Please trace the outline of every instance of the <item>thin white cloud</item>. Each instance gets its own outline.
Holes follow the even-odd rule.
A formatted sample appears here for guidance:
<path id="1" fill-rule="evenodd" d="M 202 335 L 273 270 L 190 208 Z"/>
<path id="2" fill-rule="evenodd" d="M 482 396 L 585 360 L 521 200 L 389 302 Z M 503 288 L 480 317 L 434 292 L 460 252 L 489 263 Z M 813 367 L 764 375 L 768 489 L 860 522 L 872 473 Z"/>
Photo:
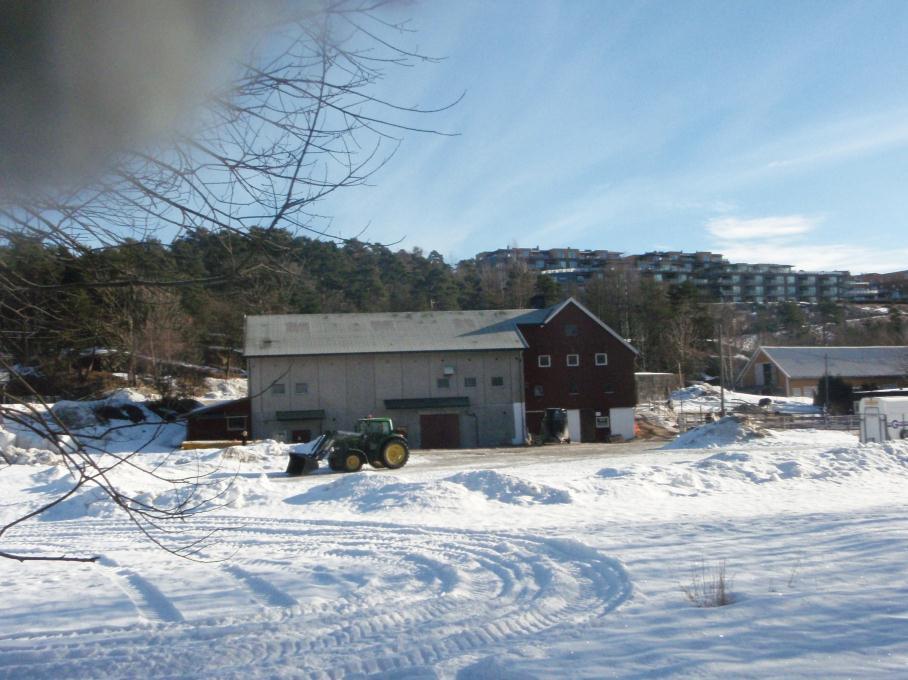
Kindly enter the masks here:
<path id="1" fill-rule="evenodd" d="M 714 218 L 706 222 L 706 229 L 716 239 L 712 247 L 733 262 L 789 264 L 798 269 L 813 271 L 826 271 L 847 270 L 853 273 L 886 272 L 904 269 L 908 258 L 908 248 L 883 248 L 866 245 L 820 242 L 812 232 L 819 222 L 818 218 L 799 215 L 747 218 L 732 217 Z"/>
<path id="2" fill-rule="evenodd" d="M 789 215 L 754 218 L 725 217 L 712 219 L 707 222 L 706 227 L 710 234 L 719 239 L 759 239 L 800 236 L 809 232 L 819 223 L 816 218 L 800 215 Z"/>
<path id="3" fill-rule="evenodd" d="M 761 243 L 724 244 L 722 252 L 732 262 L 792 264 L 796 269 L 811 271 L 826 271 L 847 270 L 853 274 L 873 272 L 882 273 L 905 269 L 908 258 L 908 248 L 893 249 L 857 246 L 840 243 L 824 244 L 770 242 Z"/>
<path id="4" fill-rule="evenodd" d="M 835 125 L 830 125 L 819 133 L 804 133 L 800 140 L 790 139 L 781 148 L 789 152 L 795 148 L 795 154 L 767 163 L 767 168 L 783 168 L 827 162 L 837 162 L 857 156 L 880 151 L 884 152 L 908 144 L 908 125 L 905 121 L 905 110 L 900 110 L 893 117 L 881 116 L 862 118 L 852 121 L 843 121 Z"/>

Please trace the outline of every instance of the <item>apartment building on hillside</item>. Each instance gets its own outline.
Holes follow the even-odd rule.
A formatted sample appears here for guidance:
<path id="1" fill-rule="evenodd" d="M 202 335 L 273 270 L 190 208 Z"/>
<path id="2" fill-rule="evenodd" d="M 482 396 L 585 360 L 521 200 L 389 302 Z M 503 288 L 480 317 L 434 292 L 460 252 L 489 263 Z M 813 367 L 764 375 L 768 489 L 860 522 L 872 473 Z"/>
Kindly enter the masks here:
<path id="1" fill-rule="evenodd" d="M 791 265 L 732 263 L 718 253 L 707 252 L 653 251 L 638 255 L 623 256 L 616 251 L 570 249 L 509 248 L 480 253 L 475 257 L 478 267 L 505 268 L 514 263 L 523 263 L 527 268 L 552 277 L 561 285 L 582 290 L 591 280 L 604 277 L 608 271 L 624 272 L 655 281 L 673 284 L 691 283 L 707 297 L 718 301 L 759 303 L 789 301 L 814 302 L 852 299 L 850 274 L 846 271 L 797 271 Z"/>

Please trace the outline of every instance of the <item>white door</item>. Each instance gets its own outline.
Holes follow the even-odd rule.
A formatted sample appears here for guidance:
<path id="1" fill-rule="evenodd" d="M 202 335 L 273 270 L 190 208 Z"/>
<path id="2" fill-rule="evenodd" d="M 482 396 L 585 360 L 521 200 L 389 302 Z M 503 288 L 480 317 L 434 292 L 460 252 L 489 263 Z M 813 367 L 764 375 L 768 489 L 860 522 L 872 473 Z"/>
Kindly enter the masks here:
<path id="1" fill-rule="evenodd" d="M 614 435 L 619 435 L 626 440 L 634 439 L 635 433 L 635 408 L 610 408 L 610 417 L 611 433 Z"/>
<path id="2" fill-rule="evenodd" d="M 888 434 L 884 426 L 880 411 L 877 407 L 868 406 L 863 409 L 861 413 L 861 417 L 860 442 L 879 442 L 886 441 Z"/>
<path id="3" fill-rule="evenodd" d="M 567 419 L 568 431 L 571 442 L 581 442 L 581 429 L 580 410 L 567 410 Z"/>

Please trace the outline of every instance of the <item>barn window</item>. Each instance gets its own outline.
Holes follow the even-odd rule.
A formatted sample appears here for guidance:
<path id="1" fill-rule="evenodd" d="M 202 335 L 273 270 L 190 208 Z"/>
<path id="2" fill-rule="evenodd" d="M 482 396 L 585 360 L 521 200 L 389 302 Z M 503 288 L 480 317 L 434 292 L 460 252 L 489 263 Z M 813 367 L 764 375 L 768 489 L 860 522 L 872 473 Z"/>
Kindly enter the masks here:
<path id="1" fill-rule="evenodd" d="M 604 393 L 607 394 L 614 394 L 615 390 L 614 385 L 608 384 L 607 383 L 604 387 Z"/>
<path id="2" fill-rule="evenodd" d="M 444 378 L 438 378 L 436 382 L 437 388 L 450 388 L 450 379 L 446 377 Z"/>
<path id="3" fill-rule="evenodd" d="M 464 387 L 476 387 L 477 385 L 477 379 L 474 377 L 465 377 L 464 380 Z"/>
<path id="4" fill-rule="evenodd" d="M 538 355 L 538 366 L 543 368 L 547 368 L 551 366 L 551 355 Z"/>
<path id="5" fill-rule="evenodd" d="M 564 330 L 565 336 L 570 337 L 574 337 L 578 335 L 578 328 L 576 324 L 564 324 Z"/>
<path id="6" fill-rule="evenodd" d="M 308 387 L 308 383 L 302 382 L 297 382 L 295 385 L 295 394 L 299 395 L 303 394 L 307 394 L 309 390 Z"/>
<path id="7" fill-rule="evenodd" d="M 568 367 L 576 367 L 580 365 L 580 359 L 578 354 L 568 354 L 566 358 L 566 363 Z"/>
<path id="8" fill-rule="evenodd" d="M 543 397 L 544 395 L 544 389 L 542 385 L 536 385 L 533 389 L 533 393 L 534 397 Z"/>
<path id="9" fill-rule="evenodd" d="M 501 376 L 493 376 L 491 379 L 491 386 L 495 387 L 496 386 L 503 386 L 504 384 L 504 378 Z"/>
<path id="10" fill-rule="evenodd" d="M 273 383 L 271 386 L 271 393 L 276 395 L 280 395 L 285 394 L 285 385 L 282 383 Z"/>
<path id="11" fill-rule="evenodd" d="M 229 431 L 243 431 L 247 430 L 247 420 L 246 416 L 228 416 L 226 419 L 226 429 Z"/>
<path id="12" fill-rule="evenodd" d="M 608 364 L 607 353 L 595 353 L 595 365 L 600 366 L 604 366 Z"/>
<path id="13" fill-rule="evenodd" d="M 576 380 L 571 379 L 569 383 L 569 395 L 579 395 L 579 390 L 578 385 Z"/>

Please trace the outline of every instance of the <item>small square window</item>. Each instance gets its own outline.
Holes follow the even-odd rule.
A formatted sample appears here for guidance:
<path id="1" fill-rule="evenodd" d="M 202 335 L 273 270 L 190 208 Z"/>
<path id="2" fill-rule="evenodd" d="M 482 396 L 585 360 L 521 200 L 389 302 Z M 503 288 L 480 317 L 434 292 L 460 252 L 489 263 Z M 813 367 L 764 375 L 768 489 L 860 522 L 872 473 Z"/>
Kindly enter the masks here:
<path id="1" fill-rule="evenodd" d="M 491 379 L 491 384 L 493 387 L 498 386 L 503 386 L 504 384 L 504 378 L 500 376 L 493 376 Z"/>
<path id="2" fill-rule="evenodd" d="M 595 365 L 600 366 L 604 366 L 608 364 L 608 359 L 606 353 L 595 353 Z"/>
<path id="3" fill-rule="evenodd" d="M 271 393 L 276 395 L 281 394 L 285 394 L 285 385 L 282 383 L 275 383 L 271 385 Z"/>
<path id="4" fill-rule="evenodd" d="M 464 387 L 468 388 L 477 386 L 477 379 L 474 377 L 464 377 Z"/>
<path id="5" fill-rule="evenodd" d="M 580 358 L 578 354 L 568 354 L 566 357 L 566 365 L 569 367 L 578 367 L 580 364 Z"/>
<path id="6" fill-rule="evenodd" d="M 226 419 L 226 427 L 227 431 L 247 431 L 247 420 L 246 416 L 228 416 Z"/>
<path id="7" fill-rule="evenodd" d="M 615 390 L 614 385 L 606 384 L 604 388 L 604 393 L 607 394 L 614 394 Z"/>
<path id="8" fill-rule="evenodd" d="M 568 337 L 574 337 L 578 335 L 578 329 L 576 324 L 565 324 L 564 329 L 565 335 Z"/>
<path id="9" fill-rule="evenodd" d="M 538 366 L 540 367 L 547 368 L 551 366 L 551 355 L 538 355 Z"/>
<path id="10" fill-rule="evenodd" d="M 436 382 L 437 388 L 450 388 L 450 379 L 445 377 L 446 378 L 438 378 Z"/>
<path id="11" fill-rule="evenodd" d="M 308 383 L 302 382 L 296 382 L 295 385 L 295 394 L 299 395 L 302 394 L 308 394 Z"/>
<path id="12" fill-rule="evenodd" d="M 577 381 L 572 379 L 569 383 L 569 395 L 579 395 L 579 390 L 578 386 Z"/>
<path id="13" fill-rule="evenodd" d="M 544 395 L 544 389 L 542 385 L 536 385 L 533 389 L 533 396 L 536 397 L 543 397 Z"/>

